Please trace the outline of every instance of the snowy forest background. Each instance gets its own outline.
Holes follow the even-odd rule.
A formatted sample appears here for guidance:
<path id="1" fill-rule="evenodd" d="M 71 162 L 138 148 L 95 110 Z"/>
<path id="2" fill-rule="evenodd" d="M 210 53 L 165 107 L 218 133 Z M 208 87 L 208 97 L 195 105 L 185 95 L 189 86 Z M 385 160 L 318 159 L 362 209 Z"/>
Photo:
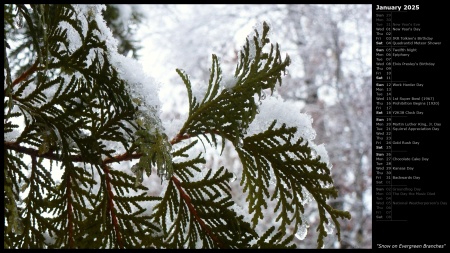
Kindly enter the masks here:
<path id="1" fill-rule="evenodd" d="M 273 96 L 279 96 L 302 107 L 302 111 L 311 115 L 316 133 L 315 143 L 324 144 L 330 158 L 335 186 L 339 192 L 339 198 L 333 200 L 335 208 L 346 210 L 351 213 L 353 219 L 341 221 L 341 242 L 332 234 L 326 238 L 325 248 L 372 248 L 371 174 L 372 143 L 371 102 L 372 68 L 371 64 L 372 16 L 371 5 L 113 5 L 118 12 L 120 18 L 113 24 L 129 31 L 126 38 L 132 40 L 137 47 L 122 48 L 124 53 L 139 60 L 147 73 L 161 83 L 160 99 L 162 103 L 162 120 L 167 132 L 176 131 L 187 115 L 188 105 L 185 87 L 174 69 L 179 68 L 189 73 L 193 86 L 202 84 L 208 79 L 211 53 L 218 55 L 224 72 L 232 72 L 237 60 L 237 53 L 256 24 L 266 21 L 271 27 L 270 38 L 281 45 L 281 49 L 289 54 L 292 60 L 288 73 L 283 79 L 283 84 Z M 242 166 L 230 143 L 221 157 L 215 149 L 206 150 L 205 157 L 211 167 L 223 166 L 238 173 Z M 306 237 L 295 240 L 299 248 L 316 248 L 315 229 L 309 229 Z M 315 209 L 304 212 L 313 228 L 316 221 Z M 161 188 L 160 178 L 152 175 L 148 180 L 153 180 L 155 193 Z M 269 211 L 274 209 L 269 206 L 265 219 L 268 225 L 274 220 Z M 237 203 L 245 201 L 245 195 L 235 196 Z M 239 189 L 239 178 L 236 179 L 234 189 Z"/>

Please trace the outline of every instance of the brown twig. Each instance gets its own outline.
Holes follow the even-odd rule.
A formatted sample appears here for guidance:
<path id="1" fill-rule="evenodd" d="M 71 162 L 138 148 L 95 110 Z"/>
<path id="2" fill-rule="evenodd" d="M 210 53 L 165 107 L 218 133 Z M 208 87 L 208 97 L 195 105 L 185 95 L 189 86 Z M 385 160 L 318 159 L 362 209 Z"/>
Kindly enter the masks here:
<path id="1" fill-rule="evenodd" d="M 15 142 L 4 142 L 4 149 L 8 149 L 13 150 L 20 153 L 26 154 L 32 157 L 36 157 L 43 158 L 51 160 L 60 161 L 62 161 L 62 159 L 59 155 L 50 152 L 42 154 L 39 154 L 38 150 L 32 149 L 34 148 L 29 148 L 21 146 L 19 143 Z M 82 156 L 80 155 L 73 155 L 75 156 L 71 156 L 71 161 L 76 162 L 82 162 L 84 161 Z"/>
<path id="2" fill-rule="evenodd" d="M 12 87 L 13 87 L 24 80 L 30 75 L 36 71 L 38 66 L 38 61 L 36 61 L 30 68 L 23 73 L 16 79 L 12 82 Z"/>
<path id="3" fill-rule="evenodd" d="M 103 160 L 103 164 L 106 164 L 115 162 L 119 162 L 129 160 L 138 159 L 143 155 L 141 154 L 136 154 L 138 153 L 131 154 L 126 152 L 126 153 L 121 154 L 110 158 L 111 157 L 108 157 Z"/>
<path id="4" fill-rule="evenodd" d="M 170 142 L 171 145 L 175 144 L 181 141 L 182 140 L 188 139 L 192 137 L 191 135 L 187 134 L 177 134 Z"/>
<path id="5" fill-rule="evenodd" d="M 21 146 L 18 142 L 4 142 L 4 149 L 8 149 L 13 150 L 20 153 L 26 154 L 32 157 L 38 157 L 58 161 L 62 161 L 62 158 L 57 154 L 49 152 L 43 154 L 39 154 L 38 150 Z M 140 158 L 143 154 L 133 154 L 125 153 L 112 157 L 108 157 L 103 160 L 103 164 L 113 163 L 114 162 L 118 162 Z M 74 162 L 86 162 L 81 155 L 72 155 L 70 160 Z"/>

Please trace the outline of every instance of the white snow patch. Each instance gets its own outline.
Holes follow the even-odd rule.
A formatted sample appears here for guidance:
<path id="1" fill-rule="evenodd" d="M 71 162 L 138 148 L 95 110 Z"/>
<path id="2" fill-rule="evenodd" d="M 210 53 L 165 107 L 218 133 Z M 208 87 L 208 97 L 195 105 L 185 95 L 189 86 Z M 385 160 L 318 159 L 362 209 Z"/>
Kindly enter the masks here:
<path id="1" fill-rule="evenodd" d="M 259 108 L 260 112 L 256 116 L 253 122 L 249 126 L 246 136 L 251 136 L 266 131 L 274 119 L 277 120 L 275 127 L 280 127 L 284 123 L 288 127 L 297 127 L 297 132 L 295 137 L 301 137 L 308 141 L 312 140 L 316 137 L 316 133 L 312 126 L 313 119 L 310 115 L 300 112 L 301 108 L 300 104 L 290 101 L 286 101 L 278 96 L 271 96 L 264 100 L 263 101 Z"/>

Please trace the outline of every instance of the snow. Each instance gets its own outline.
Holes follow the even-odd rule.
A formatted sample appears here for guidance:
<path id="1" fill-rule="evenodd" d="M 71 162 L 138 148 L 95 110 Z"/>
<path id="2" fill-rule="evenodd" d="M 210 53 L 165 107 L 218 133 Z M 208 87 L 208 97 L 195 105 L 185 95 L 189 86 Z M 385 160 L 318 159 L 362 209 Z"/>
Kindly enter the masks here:
<path id="1" fill-rule="evenodd" d="M 263 43 L 261 40 L 262 35 L 263 31 L 263 23 L 259 22 L 254 26 L 253 27 L 253 31 L 247 37 L 247 38 L 249 42 L 249 59 L 254 59 L 254 58 L 256 55 L 256 47 L 254 38 L 256 35 L 255 29 L 257 31 L 259 35 L 259 39 L 257 42 L 259 47 L 260 47 L 264 44 Z"/>
<path id="2" fill-rule="evenodd" d="M 99 30 L 96 34 L 101 41 L 105 41 L 109 52 L 117 52 L 117 48 L 118 42 L 113 36 L 112 32 L 106 24 L 106 22 L 103 17 L 102 12 L 106 10 L 106 5 L 100 4 L 96 4 L 94 5 L 76 5 L 76 10 L 80 10 L 79 11 L 78 17 L 84 25 L 93 20 L 96 20 Z M 84 37 L 87 33 L 87 26 L 83 26 L 83 31 Z"/>
<path id="3" fill-rule="evenodd" d="M 236 84 L 238 79 L 234 76 L 227 76 L 222 80 L 221 84 L 224 89 L 229 89 L 233 88 Z"/>
<path id="4" fill-rule="evenodd" d="M 333 222 L 332 222 L 329 218 L 328 223 L 324 223 L 324 228 L 326 232 L 328 235 L 332 234 L 335 228 L 335 226 Z"/>
<path id="5" fill-rule="evenodd" d="M 141 63 L 134 59 L 126 57 L 118 53 L 117 48 L 118 42 L 114 37 L 109 27 L 107 26 L 102 14 L 106 7 L 105 5 L 74 5 L 77 12 L 77 18 L 81 21 L 83 36 L 87 35 L 87 23 L 95 20 L 99 29 L 93 33 L 98 37 L 100 41 L 105 41 L 108 53 L 107 56 L 110 62 L 117 71 L 120 78 L 127 83 L 128 91 L 133 98 L 137 98 L 143 102 L 140 109 L 150 115 L 150 117 L 159 119 L 160 113 L 160 102 L 158 94 L 161 85 L 144 71 Z M 81 47 L 82 43 L 80 36 L 67 22 L 62 21 L 59 25 L 68 30 L 69 50 L 71 52 Z M 124 5 L 118 6 L 123 21 L 129 19 L 131 14 L 131 7 Z M 101 49 L 92 49 L 85 60 L 89 67 L 92 62 L 96 51 L 101 51 Z"/>
<path id="6" fill-rule="evenodd" d="M 56 240 L 55 236 L 49 236 L 51 235 L 47 232 L 49 231 L 44 231 L 43 234 L 45 241 L 45 242 L 47 245 L 51 245 L 55 243 L 56 241 Z"/>
<path id="7" fill-rule="evenodd" d="M 178 132 L 182 127 L 184 124 L 186 119 L 184 118 L 176 118 L 178 119 L 174 119 L 166 120 L 162 121 L 162 123 L 164 130 L 165 133 L 169 138 L 170 139 L 174 138 L 178 133 Z"/>
<path id="8" fill-rule="evenodd" d="M 68 48 L 65 49 L 69 51 L 69 53 L 73 53 L 74 52 L 82 46 L 82 40 L 80 36 L 73 26 L 67 22 L 65 21 L 61 21 L 57 26 L 64 30 L 67 30 L 67 38 L 69 42 L 68 44 Z M 65 45 L 61 43 L 60 46 L 61 46 Z"/>
<path id="9" fill-rule="evenodd" d="M 288 127 L 297 127 L 298 130 L 295 137 L 301 137 L 309 141 L 314 139 L 316 135 L 315 131 L 312 127 L 313 118 L 309 115 L 301 112 L 301 105 L 298 103 L 286 101 L 278 95 L 274 95 L 266 98 L 267 99 L 260 101 L 262 102 L 259 108 L 260 112 L 256 116 L 253 122 L 249 126 L 246 136 L 251 136 L 262 132 L 268 129 L 273 120 L 277 120 L 275 127 L 281 127 L 283 123 Z"/>
<path id="10" fill-rule="evenodd" d="M 273 120 L 277 120 L 275 128 L 281 127 L 283 123 L 288 127 L 296 127 L 297 131 L 294 135 L 294 140 L 296 140 L 300 137 L 307 141 L 310 147 L 316 155 L 320 155 L 320 161 L 326 163 L 331 169 L 331 165 L 327 151 L 324 144 L 316 145 L 314 141 L 316 133 L 312 126 L 313 118 L 308 114 L 301 112 L 302 107 L 301 103 L 297 103 L 292 101 L 286 101 L 277 94 L 264 99 L 266 93 L 262 93 L 261 99 L 261 103 L 259 107 L 259 114 L 257 114 L 253 122 L 250 124 L 245 137 L 254 135 L 263 132 L 268 129 Z"/>
<path id="11" fill-rule="evenodd" d="M 151 106 L 156 109 L 160 107 L 160 103 L 158 95 L 158 92 L 160 88 L 160 84 L 151 77 L 145 73 L 143 69 L 142 64 L 135 60 L 124 56 L 115 52 L 110 55 L 111 63 L 116 67 L 119 74 L 121 78 L 125 80 L 130 87 L 129 90 L 131 93 L 132 97 L 139 98 L 143 98 L 146 105 Z"/>
<path id="12" fill-rule="evenodd" d="M 106 5 L 76 5 L 74 9 L 78 11 L 78 17 L 82 24 L 86 24 L 82 26 L 83 36 L 87 35 L 87 23 L 95 20 L 98 26 L 99 31 L 95 31 L 95 35 L 99 38 L 100 41 L 105 41 L 108 53 L 109 53 L 108 57 L 111 61 L 111 64 L 116 68 L 119 73 L 121 78 L 128 82 L 129 84 L 134 85 L 136 89 L 144 89 L 135 92 L 136 97 L 140 97 L 141 94 L 150 94 L 158 90 L 156 82 L 144 72 L 142 65 L 137 61 L 119 54 L 117 50 L 118 41 L 114 37 L 111 30 L 107 25 L 103 17 L 102 12 L 106 9 Z M 81 39 L 74 29 L 63 20 L 59 25 L 68 30 L 69 48 L 71 52 L 81 46 Z M 155 96 L 148 96 L 149 98 L 145 100 L 150 106 L 158 107 L 159 102 L 152 98 Z M 120 5 L 119 9 L 122 15 L 131 12 L 130 6 Z M 86 61 L 89 65 L 96 53 L 92 49 Z M 126 16 L 120 16 L 124 19 L 130 18 Z"/>
<path id="13" fill-rule="evenodd" d="M 9 120 L 13 125 L 17 125 L 18 127 L 13 129 L 13 131 L 9 132 L 4 132 L 4 141 L 7 142 L 11 142 L 16 141 L 16 140 L 21 134 L 25 128 L 24 119 L 23 115 L 19 117 L 15 117 L 9 118 Z M 21 112 L 20 111 L 18 106 L 13 104 L 12 106 L 11 113 Z M 4 115 L 6 115 L 8 110 L 9 110 L 9 107 L 5 107 L 4 110 Z"/>
<path id="14" fill-rule="evenodd" d="M 316 145 L 315 143 L 310 143 L 310 146 L 315 150 L 317 155 L 321 157 L 320 161 L 325 163 L 330 169 L 332 165 L 330 162 L 329 158 L 328 153 L 325 147 L 325 144 Z"/>
<path id="15" fill-rule="evenodd" d="M 86 37 L 87 34 L 89 21 L 86 19 L 86 15 L 89 13 L 89 9 L 87 9 L 93 6 L 89 5 L 73 5 L 74 8 L 77 14 L 75 15 L 77 15 L 76 19 L 80 21 L 78 22 L 81 22 L 83 37 Z"/>
<path id="16" fill-rule="evenodd" d="M 191 86 L 192 94 L 196 99 L 198 103 L 202 102 L 206 93 L 208 87 L 206 83 L 208 82 L 199 82 L 197 83 L 192 83 L 192 88 Z M 192 82 L 192 79 L 191 80 Z"/>

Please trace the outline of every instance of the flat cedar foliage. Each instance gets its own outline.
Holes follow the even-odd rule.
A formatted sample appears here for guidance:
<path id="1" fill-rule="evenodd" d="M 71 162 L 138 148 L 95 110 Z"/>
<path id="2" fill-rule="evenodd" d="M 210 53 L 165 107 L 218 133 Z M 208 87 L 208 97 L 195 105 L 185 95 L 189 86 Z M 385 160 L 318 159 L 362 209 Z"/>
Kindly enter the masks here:
<path id="1" fill-rule="evenodd" d="M 155 107 L 145 97 L 158 94 L 139 94 L 140 84 L 133 83 L 123 75 L 118 59 L 117 47 L 111 46 L 110 37 L 105 36 L 105 24 L 102 18 L 103 6 L 49 5 L 17 5 L 4 6 L 4 248 L 293 248 L 294 235 L 288 227 L 293 227 L 295 231 L 306 227 L 303 215 L 308 199 L 316 204 L 319 217 L 317 247 L 322 248 L 327 232 L 326 226 L 333 222 L 339 240 L 340 233 L 339 218 L 351 219 L 348 212 L 335 209 L 326 203 L 328 199 L 337 197 L 329 167 L 314 152 L 308 141 L 298 136 L 298 127 L 279 124 L 274 120 L 265 131 L 249 136 L 245 135 L 250 124 L 259 112 L 259 99 L 263 100 L 264 90 L 273 92 L 282 81 L 282 77 L 291 61 L 288 56 L 282 57 L 277 43 L 272 45 L 268 37 L 269 26 L 265 23 L 248 39 L 240 52 L 234 75 L 235 85 L 222 89 L 222 70 L 217 56 L 213 55 L 209 81 L 205 95 L 200 99 L 193 94 L 189 76 L 181 70 L 177 71 L 187 90 L 189 102 L 188 118 L 176 136 L 166 136 Z M 240 186 L 247 195 L 248 213 L 245 217 L 235 210 L 230 185 L 234 175 L 225 168 L 207 168 L 202 152 L 193 156 L 190 151 L 198 143 L 223 150 L 226 140 L 233 144 L 242 163 Z M 278 224 L 259 234 L 255 228 L 264 216 L 262 211 L 268 207 L 268 200 L 276 201 L 274 212 Z M 149 177 L 153 169 L 164 182 L 161 196 L 149 196 L 147 187 L 142 184 L 145 175 Z M 51 170 L 63 170 L 61 180 L 54 180 Z M 130 170 L 123 170 L 123 162 L 136 161 Z M 270 182 L 274 188 L 268 191 Z"/>

